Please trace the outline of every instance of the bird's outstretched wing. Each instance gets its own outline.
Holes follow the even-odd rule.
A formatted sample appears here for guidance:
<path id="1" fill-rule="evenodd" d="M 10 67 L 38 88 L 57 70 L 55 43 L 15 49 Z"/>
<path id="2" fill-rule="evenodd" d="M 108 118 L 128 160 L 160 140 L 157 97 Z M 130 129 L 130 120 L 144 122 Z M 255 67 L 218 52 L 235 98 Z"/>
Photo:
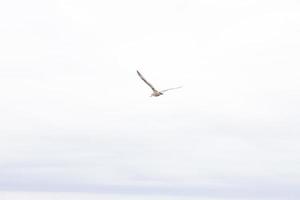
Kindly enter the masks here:
<path id="1" fill-rule="evenodd" d="M 154 91 L 156 91 L 156 89 L 145 79 L 141 73 L 137 70 L 137 73 L 142 80 Z"/>
<path id="2" fill-rule="evenodd" d="M 182 86 L 179 87 L 171 88 L 159 91 L 162 93 L 166 92 L 167 91 L 177 89 L 182 88 Z"/>

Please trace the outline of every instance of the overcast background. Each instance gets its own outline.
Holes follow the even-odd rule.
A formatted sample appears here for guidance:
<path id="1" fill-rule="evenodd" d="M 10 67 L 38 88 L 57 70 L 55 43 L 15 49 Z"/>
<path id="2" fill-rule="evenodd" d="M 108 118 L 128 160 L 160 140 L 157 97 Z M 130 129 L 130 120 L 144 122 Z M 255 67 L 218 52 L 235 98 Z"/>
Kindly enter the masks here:
<path id="1" fill-rule="evenodd" d="M 300 193 L 300 67 L 300 2 L 296 0 L 227 0 L 126 0 L 87 0 L 83 1 L 75 0 L 13 0 L 0 2 L 0 191 L 0 196 L 9 199 L 22 199 L 24 190 L 29 198 L 46 199 L 37 195 L 40 191 L 52 195 L 56 192 L 75 192 L 78 199 L 93 199 L 93 196 L 78 198 L 79 192 L 102 195 L 120 195 L 103 199 L 122 199 L 136 196 L 160 198 L 229 199 L 233 198 L 244 199 L 300 199 Z M 158 98 L 150 98 L 151 90 L 137 76 L 136 69 L 140 70 L 148 80 L 160 89 L 182 85 L 183 89 L 171 91 Z M 74 197 L 60 196 L 61 200 Z"/>

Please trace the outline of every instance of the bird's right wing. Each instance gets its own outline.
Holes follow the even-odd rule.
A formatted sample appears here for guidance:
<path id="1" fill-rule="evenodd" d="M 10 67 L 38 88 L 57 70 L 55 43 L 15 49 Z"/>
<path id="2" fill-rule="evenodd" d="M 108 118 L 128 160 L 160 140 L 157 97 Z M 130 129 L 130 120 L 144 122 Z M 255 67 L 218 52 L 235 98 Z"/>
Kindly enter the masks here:
<path id="1" fill-rule="evenodd" d="M 145 79 L 141 73 L 137 70 L 137 73 L 140 78 L 154 91 L 156 91 L 156 89 Z"/>
<path id="2" fill-rule="evenodd" d="M 182 86 L 179 87 L 171 88 L 159 91 L 163 93 L 167 91 L 177 89 L 182 88 Z"/>

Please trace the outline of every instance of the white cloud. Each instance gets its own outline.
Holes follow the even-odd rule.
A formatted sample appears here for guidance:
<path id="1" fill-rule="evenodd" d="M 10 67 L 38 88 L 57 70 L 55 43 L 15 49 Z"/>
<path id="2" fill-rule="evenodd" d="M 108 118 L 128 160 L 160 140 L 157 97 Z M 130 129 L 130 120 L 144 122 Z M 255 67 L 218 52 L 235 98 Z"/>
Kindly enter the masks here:
<path id="1" fill-rule="evenodd" d="M 298 146 L 300 84 L 298 55 L 300 51 L 299 26 L 299 3 L 295 1 L 163 1 L 72 1 L 62 0 L 42 2 L 32 0 L 25 2 L 2 2 L 0 6 L 0 100 L 0 159 L 1 177 L 0 188 L 20 189 L 29 182 L 32 187 L 43 185 L 48 189 L 58 186 L 57 176 L 65 185 L 80 184 L 105 184 L 129 186 L 172 186 L 176 187 L 212 185 L 233 187 L 255 188 L 255 181 L 262 181 L 262 187 L 268 197 L 270 188 L 284 188 L 277 193 L 291 191 L 299 185 L 300 175 L 297 170 L 300 150 Z M 183 84 L 183 89 L 171 92 L 159 98 L 149 98 L 150 90 L 136 75 L 137 68 L 156 86 L 161 89 Z M 71 185 L 65 190 L 73 190 Z M 45 182 L 51 183 L 47 188 Z"/>

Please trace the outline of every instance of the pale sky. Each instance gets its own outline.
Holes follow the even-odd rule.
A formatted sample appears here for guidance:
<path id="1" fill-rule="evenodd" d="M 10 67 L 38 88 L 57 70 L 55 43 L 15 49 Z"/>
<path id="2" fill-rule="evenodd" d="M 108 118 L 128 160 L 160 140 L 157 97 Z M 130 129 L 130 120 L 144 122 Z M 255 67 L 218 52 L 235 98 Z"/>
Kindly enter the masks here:
<path id="1" fill-rule="evenodd" d="M 0 190 L 27 191 L 99 192 L 121 195 L 125 193 L 144 195 L 191 196 L 199 198 L 257 198 L 300 199 L 300 194 L 300 59 L 300 2 L 295 0 L 280 1 L 276 0 L 151 0 L 109 0 L 50 0 L 43 1 L 33 0 L 14 0 L 0 2 Z M 158 90 L 183 85 L 182 89 L 171 91 L 158 98 L 150 98 L 151 90 L 136 74 L 137 68 Z"/>

